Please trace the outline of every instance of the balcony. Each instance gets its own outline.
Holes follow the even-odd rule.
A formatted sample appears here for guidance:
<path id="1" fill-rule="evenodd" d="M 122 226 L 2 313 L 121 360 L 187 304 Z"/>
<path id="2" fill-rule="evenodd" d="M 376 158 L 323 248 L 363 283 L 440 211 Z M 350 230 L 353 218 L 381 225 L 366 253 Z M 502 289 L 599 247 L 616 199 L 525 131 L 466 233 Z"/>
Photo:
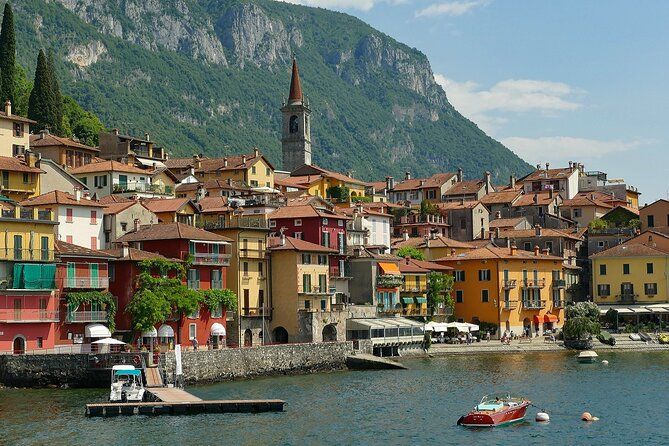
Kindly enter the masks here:
<path id="1" fill-rule="evenodd" d="M 335 267 L 330 267 L 329 272 L 330 278 L 333 279 L 348 279 L 352 278 L 352 276 L 349 268 L 347 267 L 346 267 L 342 269 L 337 266 L 333 266 Z"/>
<path id="2" fill-rule="evenodd" d="M 1 249 L 0 247 L 0 260 L 13 261 L 27 261 L 48 262 L 52 262 L 55 258 L 55 254 L 54 250 L 30 249 L 17 249 L 9 248 Z"/>
<path id="3" fill-rule="evenodd" d="M 526 300 L 522 302 L 522 304 L 525 309 L 541 309 L 545 308 L 546 304 L 546 300 Z"/>
<path id="4" fill-rule="evenodd" d="M 140 183 L 120 184 L 114 184 L 112 189 L 114 194 L 129 193 L 147 193 L 161 195 L 173 195 L 174 191 L 173 187 L 169 186 L 165 186 L 157 184 L 156 185 L 145 183 L 138 182 Z"/>
<path id="5" fill-rule="evenodd" d="M 502 301 L 503 309 L 506 310 L 513 310 L 517 308 L 518 306 L 518 301 L 514 300 L 509 300 L 507 301 Z"/>
<path id="6" fill-rule="evenodd" d="M 513 279 L 509 280 L 504 280 L 503 283 L 503 287 L 506 291 L 507 290 L 513 289 L 517 287 L 517 281 L 516 279 Z"/>
<path id="7" fill-rule="evenodd" d="M 239 256 L 242 258 L 261 259 L 265 258 L 266 254 L 266 249 L 250 248 L 241 248 L 239 251 Z"/>
<path id="8" fill-rule="evenodd" d="M 562 279 L 554 279 L 553 282 L 553 288 L 556 289 L 565 289 L 566 287 L 566 280 Z"/>
<path id="9" fill-rule="evenodd" d="M 100 322 L 107 322 L 108 318 L 108 314 L 107 311 L 76 311 L 67 314 L 66 322 L 71 323 L 77 323 Z"/>
<path id="10" fill-rule="evenodd" d="M 298 294 L 311 295 L 329 295 L 329 291 L 327 287 L 322 288 L 318 286 L 314 286 L 310 288 L 305 289 L 304 287 L 300 286 L 298 288 Z"/>
<path id="11" fill-rule="evenodd" d="M 524 280 L 524 284 L 525 288 L 541 289 L 545 287 L 545 279 L 541 278 L 543 279 L 526 279 Z"/>
<path id="12" fill-rule="evenodd" d="M 0 322 L 7 323 L 21 323 L 44 322 L 59 322 L 59 316 L 58 311 L 54 310 L 26 309 L 0 309 Z"/>
<path id="13" fill-rule="evenodd" d="M 211 280 L 211 281 L 210 285 L 211 289 L 223 289 L 223 284 L 222 280 Z"/>
<path id="14" fill-rule="evenodd" d="M 553 300 L 553 307 L 556 308 L 564 308 L 565 306 L 565 301 L 562 299 L 558 300 Z"/>
<path id="15" fill-rule="evenodd" d="M 109 277 L 65 277 L 63 279 L 62 288 L 79 289 L 103 289 L 109 286 Z"/>
<path id="16" fill-rule="evenodd" d="M 241 312 L 241 316 L 246 317 L 271 317 L 272 309 L 271 307 L 243 307 Z"/>
<path id="17" fill-rule="evenodd" d="M 631 292 L 626 292 L 616 296 L 617 300 L 623 303 L 636 303 L 637 299 L 638 299 L 639 295 Z"/>
<path id="18" fill-rule="evenodd" d="M 231 255 L 224 253 L 196 253 L 191 255 L 194 264 L 205 265 L 214 265 L 229 266 L 230 262 Z"/>
<path id="19" fill-rule="evenodd" d="M 15 219 L 39 221 L 49 222 L 53 222 L 53 213 L 49 210 L 42 210 L 35 208 L 22 208 L 17 206 L 17 207 L 10 209 L 2 209 L 0 216 L 3 219 Z"/>
<path id="20" fill-rule="evenodd" d="M 425 308 L 415 308 L 413 309 L 403 309 L 401 313 L 402 315 L 407 316 L 427 316 L 429 311 Z"/>
<path id="21" fill-rule="evenodd" d="M 268 222 L 263 216 L 249 216 L 247 217 L 242 216 L 238 217 L 231 217 L 229 222 L 224 219 L 220 219 L 216 221 L 212 221 L 198 222 L 198 227 L 207 230 L 225 229 L 229 228 L 242 229 L 269 229 Z"/>

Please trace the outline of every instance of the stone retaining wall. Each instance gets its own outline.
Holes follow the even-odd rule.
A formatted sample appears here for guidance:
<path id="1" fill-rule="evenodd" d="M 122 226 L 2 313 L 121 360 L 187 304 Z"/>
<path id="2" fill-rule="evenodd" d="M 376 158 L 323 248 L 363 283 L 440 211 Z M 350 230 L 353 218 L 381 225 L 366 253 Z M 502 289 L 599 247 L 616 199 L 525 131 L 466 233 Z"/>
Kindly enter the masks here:
<path id="1" fill-rule="evenodd" d="M 67 385 L 73 387 L 103 387 L 109 385 L 109 371 L 94 371 L 88 369 L 88 354 L 46 354 L 42 355 L 0 355 L 0 383 L 6 386 L 21 387 L 38 387 Z"/>
<path id="2" fill-rule="evenodd" d="M 352 342 L 333 342 L 329 343 L 295 344 L 251 347 L 247 348 L 230 348 L 209 351 L 205 350 L 182 352 L 182 365 L 185 383 L 215 382 L 233 379 L 285 374 L 295 374 L 339 370 L 346 369 L 346 357 L 353 352 Z M 171 352 L 166 355 L 166 369 L 168 376 L 172 379 L 175 369 L 175 354 Z"/>

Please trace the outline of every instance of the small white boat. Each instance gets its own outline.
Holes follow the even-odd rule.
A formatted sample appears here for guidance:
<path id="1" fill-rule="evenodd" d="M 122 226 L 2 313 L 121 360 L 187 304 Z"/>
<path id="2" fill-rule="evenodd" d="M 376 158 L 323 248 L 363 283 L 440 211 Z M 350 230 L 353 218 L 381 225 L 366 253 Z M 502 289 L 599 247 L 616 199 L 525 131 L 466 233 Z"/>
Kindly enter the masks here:
<path id="1" fill-rule="evenodd" d="M 579 353 L 577 356 L 578 361 L 582 363 L 592 363 L 596 362 L 598 356 L 596 352 L 587 350 Z"/>
<path id="2" fill-rule="evenodd" d="M 139 402 L 143 401 L 145 390 L 143 385 L 142 374 L 141 370 L 129 365 L 116 365 L 112 367 L 111 388 L 109 399 L 110 402 Z"/>

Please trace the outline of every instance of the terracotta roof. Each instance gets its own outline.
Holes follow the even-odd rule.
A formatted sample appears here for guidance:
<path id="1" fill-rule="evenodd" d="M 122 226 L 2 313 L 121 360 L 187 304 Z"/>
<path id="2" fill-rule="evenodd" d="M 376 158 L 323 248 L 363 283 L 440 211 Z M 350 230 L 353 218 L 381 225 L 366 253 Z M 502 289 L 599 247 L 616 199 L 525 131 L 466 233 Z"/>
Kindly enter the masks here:
<path id="1" fill-rule="evenodd" d="M 44 173 L 41 169 L 34 167 L 29 167 L 24 161 L 23 157 L 8 157 L 0 156 L 0 170 L 28 173 Z"/>
<path id="2" fill-rule="evenodd" d="M 540 253 L 537 255 L 533 252 L 516 249 L 514 255 L 512 255 L 509 248 L 502 248 L 491 246 L 486 246 L 452 256 L 449 256 L 438 259 L 435 261 L 454 262 L 460 260 L 500 259 L 522 259 L 543 260 L 564 261 L 561 257 L 547 255 Z"/>
<path id="3" fill-rule="evenodd" d="M 505 238 L 525 238 L 548 237 L 552 237 L 567 238 L 579 241 L 583 239 L 575 234 L 561 230 L 548 228 L 541 228 L 541 235 L 537 235 L 535 229 L 513 229 L 500 231 L 500 237 Z"/>
<path id="4" fill-rule="evenodd" d="M 631 243 L 625 242 L 625 243 L 612 247 L 608 249 L 592 255 L 588 258 L 626 257 L 635 257 L 658 256 L 668 256 L 669 252 L 661 250 L 660 248 L 638 243 Z"/>
<path id="5" fill-rule="evenodd" d="M 434 239 L 429 239 L 429 248 L 455 248 L 470 249 L 474 247 L 468 242 L 463 242 L 446 237 L 438 234 Z M 411 237 L 407 240 L 401 239 L 394 240 L 392 244 L 393 249 L 405 247 L 407 246 L 419 248 L 426 248 L 426 240 L 421 237 Z"/>
<path id="6" fill-rule="evenodd" d="M 453 270 L 453 268 L 448 266 L 438 264 L 433 262 L 417 260 L 412 258 L 405 258 L 400 261 L 398 265 L 401 273 L 428 273 L 432 271 L 441 271 L 441 272 Z"/>
<path id="7" fill-rule="evenodd" d="M 289 103 L 299 102 L 303 102 L 303 95 L 300 81 L 299 72 L 296 59 L 293 58 L 291 79 L 290 90 L 288 100 Z"/>
<path id="8" fill-rule="evenodd" d="M 213 179 L 215 180 L 208 180 L 204 182 L 186 183 L 179 185 L 175 187 L 176 192 L 182 192 L 196 191 L 201 184 L 205 189 L 210 190 L 224 189 L 227 190 L 251 190 L 251 187 L 247 185 L 242 182 L 236 181 L 231 181 L 230 183 L 226 180 Z"/>
<path id="9" fill-rule="evenodd" d="M 88 248 L 65 242 L 60 240 L 55 240 L 55 251 L 62 256 L 71 257 L 84 257 L 107 258 L 112 258 L 108 253 L 97 250 L 93 250 Z"/>
<path id="10" fill-rule="evenodd" d="M 271 169 L 274 169 L 273 165 L 258 151 L 258 157 L 255 156 L 255 152 L 247 155 L 238 155 L 216 158 L 210 158 L 202 157 L 198 159 L 200 166 L 199 168 L 194 168 L 195 172 L 205 172 L 228 171 L 248 169 L 261 158 Z M 183 169 L 191 167 L 195 167 L 196 162 L 193 157 L 188 158 L 171 158 L 163 162 L 168 169 Z"/>
<path id="11" fill-rule="evenodd" d="M 469 181 L 463 181 L 457 182 L 443 194 L 446 196 L 455 196 L 476 193 L 485 185 L 485 181 L 481 180 L 471 180 Z"/>
<path id="12" fill-rule="evenodd" d="M 362 215 L 377 216 L 384 217 L 393 218 L 393 215 L 381 212 L 376 211 L 362 207 L 361 211 Z M 353 207 L 349 208 L 337 208 L 338 211 L 343 213 L 349 216 L 353 216 L 359 208 Z"/>
<path id="13" fill-rule="evenodd" d="M 328 218 L 348 220 L 351 218 L 347 216 L 339 213 L 329 211 L 325 209 L 317 208 L 311 205 L 300 205 L 296 206 L 287 206 L 278 208 L 276 211 L 269 215 L 269 219 L 298 218 L 306 218 L 313 217 Z"/>
<path id="14" fill-rule="evenodd" d="M 476 207 L 476 206 L 480 204 L 480 201 L 463 201 L 465 202 L 458 201 L 449 202 L 437 203 L 436 207 L 441 210 L 445 210 L 472 209 Z"/>
<path id="15" fill-rule="evenodd" d="M 104 214 L 110 215 L 117 214 L 129 208 L 138 203 L 139 202 L 133 201 L 129 201 L 125 202 L 122 202 L 107 204 L 104 210 Z"/>
<path id="16" fill-rule="evenodd" d="M 328 170 L 320 167 L 316 165 L 305 165 L 295 170 L 291 175 L 291 177 L 298 176 L 309 176 L 320 175 L 326 178 L 333 178 L 345 183 L 357 184 L 365 186 L 368 184 L 361 180 L 353 178 L 341 173 Z M 315 173 L 310 173 L 313 171 Z"/>
<path id="17" fill-rule="evenodd" d="M 373 187 L 376 193 L 377 192 L 386 189 L 387 185 L 386 181 L 375 181 L 377 182 L 372 182 L 368 183 L 368 186 Z"/>
<path id="18" fill-rule="evenodd" d="M 339 252 L 334 249 L 327 248 L 323 246 L 296 238 L 285 236 L 285 245 L 281 245 L 281 237 L 269 237 L 267 240 L 267 244 L 270 250 L 274 251 L 287 250 L 291 250 L 309 252 L 335 253 Z"/>
<path id="19" fill-rule="evenodd" d="M 439 187 L 453 178 L 457 174 L 449 173 L 438 173 L 426 178 L 421 178 L 406 180 L 397 183 L 393 189 L 393 191 L 399 191 L 421 189 Z"/>
<path id="20" fill-rule="evenodd" d="M 551 204 L 557 197 L 557 193 L 555 193 L 551 199 L 550 191 L 545 191 L 543 192 L 531 192 L 520 196 L 517 200 L 512 203 L 512 206 L 516 207 L 525 206 L 543 206 Z M 535 196 L 537 201 L 535 203 Z"/>
<path id="21" fill-rule="evenodd" d="M 109 255 L 117 260 L 141 261 L 145 260 L 156 259 L 163 259 L 181 262 L 180 260 L 168 258 L 157 253 L 149 252 L 129 247 L 126 248 L 128 252 L 126 256 L 123 256 L 123 248 L 114 248 L 105 250 L 101 250 L 101 252 Z"/>
<path id="22" fill-rule="evenodd" d="M 81 143 L 70 138 L 61 137 L 48 133 L 42 133 L 30 135 L 30 147 L 34 148 L 56 146 L 62 146 L 99 152 L 99 148 L 92 147 Z"/>
<path id="23" fill-rule="evenodd" d="M 491 192 L 483 196 L 480 200 L 484 205 L 499 204 L 512 203 L 523 193 L 518 189 L 514 190 L 510 189 L 506 190 Z"/>
<path id="24" fill-rule="evenodd" d="M 159 198 L 155 199 L 147 199 L 141 201 L 142 205 L 149 210 L 155 213 L 173 212 L 177 212 L 187 205 L 191 204 L 197 211 L 197 207 L 193 204 L 189 198 L 176 198 L 164 199 Z"/>
<path id="25" fill-rule="evenodd" d="M 93 163 L 70 169 L 70 173 L 74 175 L 102 172 L 114 172 L 133 173 L 147 175 L 152 175 L 151 171 L 144 170 L 134 166 L 126 164 L 113 160 L 107 160 L 101 162 Z"/>
<path id="26" fill-rule="evenodd" d="M 105 205 L 97 201 L 87 199 L 82 197 L 78 202 L 75 197 L 75 196 L 69 193 L 57 190 L 24 200 L 19 203 L 23 206 L 33 206 L 56 205 L 78 206 L 89 207 L 105 207 Z"/>
<path id="27" fill-rule="evenodd" d="M 98 201 L 101 203 L 106 205 L 114 203 L 131 202 L 137 201 L 134 199 L 115 194 L 111 194 L 100 198 Z"/>
<path id="28" fill-rule="evenodd" d="M 635 216 L 639 216 L 639 209 L 628 207 L 630 206 L 617 205 L 612 209 L 602 216 L 602 218 L 604 218 L 608 215 L 614 212 L 618 209 L 621 209 L 635 215 Z"/>
<path id="29" fill-rule="evenodd" d="M 643 205 L 645 206 L 641 207 L 641 210 L 643 210 L 647 208 L 653 207 L 657 205 L 669 205 L 669 200 L 663 199 L 659 199 L 649 204 Z"/>
<path id="30" fill-rule="evenodd" d="M 561 206 L 592 206 L 610 209 L 614 207 L 613 203 L 617 201 L 612 195 L 596 191 L 591 192 L 581 192 L 577 194 L 572 198 L 563 201 Z"/>
<path id="31" fill-rule="evenodd" d="M 217 213 L 230 211 L 231 209 L 228 205 L 228 201 L 226 197 L 206 197 L 202 199 L 196 204 L 200 207 L 200 212 L 205 213 Z"/>
<path id="32" fill-rule="evenodd" d="M 116 242 L 134 242 L 150 240 L 173 240 L 178 239 L 225 242 L 232 242 L 230 238 L 182 223 L 177 222 L 175 223 L 167 223 L 143 226 L 137 231 L 126 234 L 119 238 Z"/>
<path id="33" fill-rule="evenodd" d="M 304 176 L 300 176 L 288 177 L 280 180 L 280 184 L 275 181 L 275 184 L 279 184 L 285 187 L 291 187 L 299 189 L 307 189 L 311 185 L 320 182 L 324 177 L 320 175 L 306 175 Z"/>
<path id="34" fill-rule="evenodd" d="M 275 186 L 285 187 L 289 187 L 302 190 L 306 190 L 308 187 L 296 180 L 302 177 L 288 177 L 280 179 L 275 178 L 274 181 Z"/>
<path id="35" fill-rule="evenodd" d="M 514 218 L 501 218 L 493 220 L 489 222 L 489 226 L 491 229 L 498 228 L 514 227 L 526 219 L 525 217 L 518 217 Z"/>
<path id="36" fill-rule="evenodd" d="M 31 124 L 36 124 L 37 122 L 27 118 L 14 114 L 12 113 L 9 117 L 4 111 L 0 111 L 0 119 L 5 118 L 3 119 L 8 119 L 13 121 L 26 123 Z"/>
<path id="37" fill-rule="evenodd" d="M 574 173 L 579 171 L 576 169 L 572 169 L 568 168 L 547 169 L 540 169 L 536 170 L 519 180 L 520 182 L 540 180 L 549 179 L 566 179 Z"/>

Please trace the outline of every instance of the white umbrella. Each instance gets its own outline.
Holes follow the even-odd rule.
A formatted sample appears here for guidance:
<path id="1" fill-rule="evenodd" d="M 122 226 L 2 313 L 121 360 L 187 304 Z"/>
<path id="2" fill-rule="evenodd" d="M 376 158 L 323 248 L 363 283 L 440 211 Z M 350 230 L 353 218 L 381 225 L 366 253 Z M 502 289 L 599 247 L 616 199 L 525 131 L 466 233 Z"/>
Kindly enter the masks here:
<path id="1" fill-rule="evenodd" d="M 122 341 L 118 340 L 114 338 L 105 338 L 92 342 L 93 344 L 114 345 L 125 345 L 126 343 Z"/>

